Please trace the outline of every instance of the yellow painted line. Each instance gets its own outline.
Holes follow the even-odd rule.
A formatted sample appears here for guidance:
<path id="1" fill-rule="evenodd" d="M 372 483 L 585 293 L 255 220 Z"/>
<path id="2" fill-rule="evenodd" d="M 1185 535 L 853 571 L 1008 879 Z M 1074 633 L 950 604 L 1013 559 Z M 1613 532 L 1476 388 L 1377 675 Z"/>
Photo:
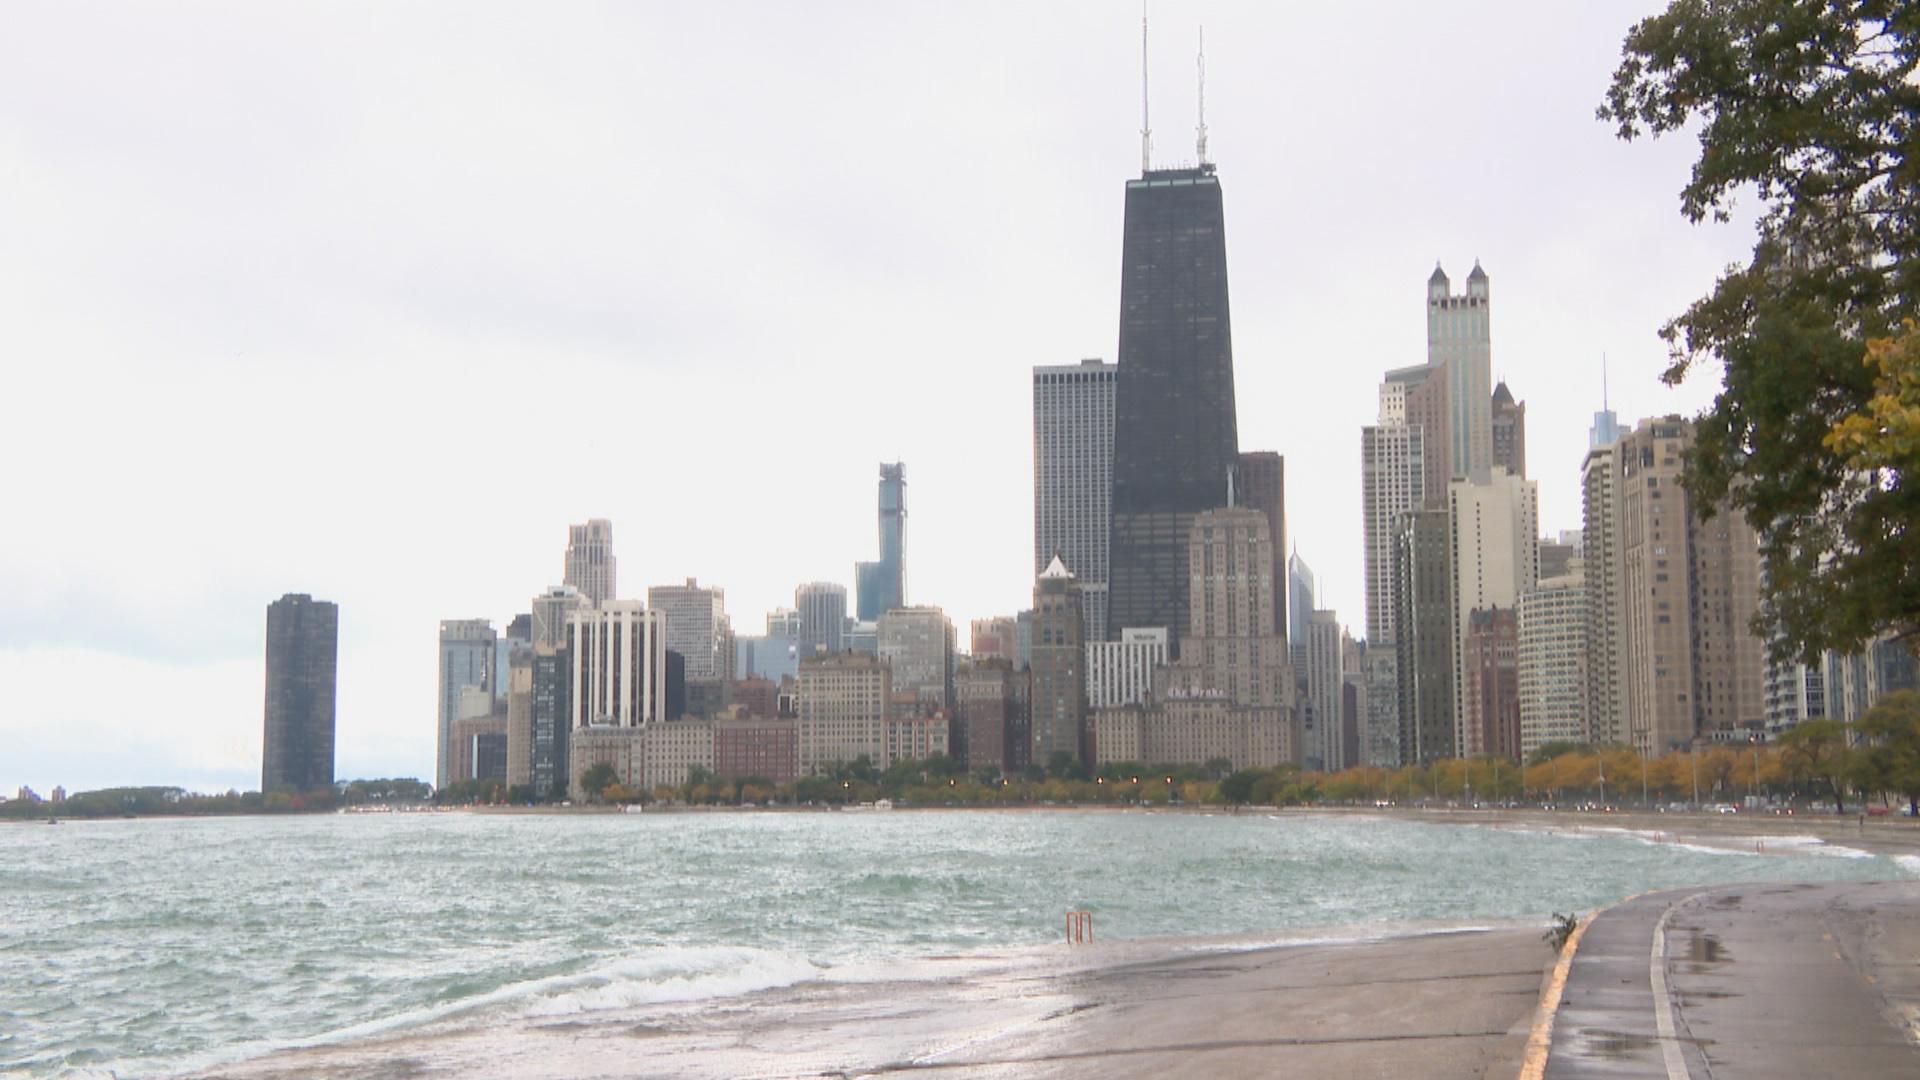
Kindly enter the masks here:
<path id="1" fill-rule="evenodd" d="M 1595 912 L 1577 925 L 1569 936 L 1544 991 L 1537 1015 L 1531 1031 L 1518 1080 L 1542 1080 L 1550 1049 L 1553 1024 L 1580 940 L 1599 912 Z"/>

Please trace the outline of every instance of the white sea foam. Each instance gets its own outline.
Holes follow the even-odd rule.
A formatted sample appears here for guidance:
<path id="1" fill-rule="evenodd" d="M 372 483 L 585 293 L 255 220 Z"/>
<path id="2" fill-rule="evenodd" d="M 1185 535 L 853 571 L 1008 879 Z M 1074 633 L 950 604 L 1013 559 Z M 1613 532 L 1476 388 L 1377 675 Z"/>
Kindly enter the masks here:
<path id="1" fill-rule="evenodd" d="M 819 978 L 823 971 L 803 958 L 768 950 L 744 948 L 660 947 L 643 955 L 614 961 L 578 975 L 528 984 L 519 1012 L 527 1016 L 551 1017 L 636 1007 L 641 1005 L 709 1000 L 794 985 Z"/>
<path id="2" fill-rule="evenodd" d="M 1906 873 L 1916 877 L 1920 877 L 1920 855 L 1903 854 L 1891 856 L 1892 860 Z"/>

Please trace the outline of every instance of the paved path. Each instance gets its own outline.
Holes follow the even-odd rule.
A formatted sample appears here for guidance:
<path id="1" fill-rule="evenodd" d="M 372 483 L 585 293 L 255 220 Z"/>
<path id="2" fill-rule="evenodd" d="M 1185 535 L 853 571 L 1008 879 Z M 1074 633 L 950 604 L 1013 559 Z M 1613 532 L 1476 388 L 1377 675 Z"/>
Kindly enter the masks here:
<path id="1" fill-rule="evenodd" d="M 1571 967 L 1553 1030 L 1547 1080 L 1599 1077 L 1715 1078 L 1920 1077 L 1920 881 L 1826 885 L 1756 884 L 1691 889 L 1645 895 L 1605 911 L 1587 928 Z"/>

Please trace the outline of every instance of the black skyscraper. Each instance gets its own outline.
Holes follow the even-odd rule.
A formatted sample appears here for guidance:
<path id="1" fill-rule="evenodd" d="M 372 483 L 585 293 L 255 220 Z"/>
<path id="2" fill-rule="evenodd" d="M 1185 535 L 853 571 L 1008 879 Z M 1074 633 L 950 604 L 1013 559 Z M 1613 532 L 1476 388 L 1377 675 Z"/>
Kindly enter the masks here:
<path id="1" fill-rule="evenodd" d="M 1117 639 L 1122 628 L 1169 628 L 1175 651 L 1188 629 L 1188 547 L 1190 526 L 1196 513 L 1226 505 L 1228 478 L 1238 453 L 1222 196 L 1213 165 L 1151 172 L 1127 183 L 1115 416 L 1107 637 Z"/>
<path id="2" fill-rule="evenodd" d="M 306 594 L 288 594 L 268 607 L 266 647 L 266 684 L 262 791 L 306 791 L 329 787 L 334 782 L 338 608 L 332 602 L 316 601 Z"/>

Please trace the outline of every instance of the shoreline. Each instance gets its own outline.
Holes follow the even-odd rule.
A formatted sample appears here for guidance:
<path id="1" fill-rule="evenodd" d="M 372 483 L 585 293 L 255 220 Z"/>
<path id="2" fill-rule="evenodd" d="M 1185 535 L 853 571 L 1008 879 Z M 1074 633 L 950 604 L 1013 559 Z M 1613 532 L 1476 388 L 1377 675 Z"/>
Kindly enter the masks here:
<path id="1" fill-rule="evenodd" d="M 722 999 L 617 1009 L 561 1018 L 485 1017 L 279 1051 L 181 1074 L 199 1080 L 289 1080 L 310 1075 L 562 1077 L 846 1077 L 931 1072 L 940 1076 L 1107 1076 L 1119 1070 L 1179 1076 L 1265 1076 L 1277 1069 L 1307 1075 L 1410 1075 L 1463 1078 L 1518 1071 L 1544 976 L 1556 959 L 1535 925 L 1495 921 L 1329 927 L 1310 933 L 1131 939 L 1080 947 L 1057 945 L 919 960 L 920 977 L 870 979 L 853 972 Z"/>

